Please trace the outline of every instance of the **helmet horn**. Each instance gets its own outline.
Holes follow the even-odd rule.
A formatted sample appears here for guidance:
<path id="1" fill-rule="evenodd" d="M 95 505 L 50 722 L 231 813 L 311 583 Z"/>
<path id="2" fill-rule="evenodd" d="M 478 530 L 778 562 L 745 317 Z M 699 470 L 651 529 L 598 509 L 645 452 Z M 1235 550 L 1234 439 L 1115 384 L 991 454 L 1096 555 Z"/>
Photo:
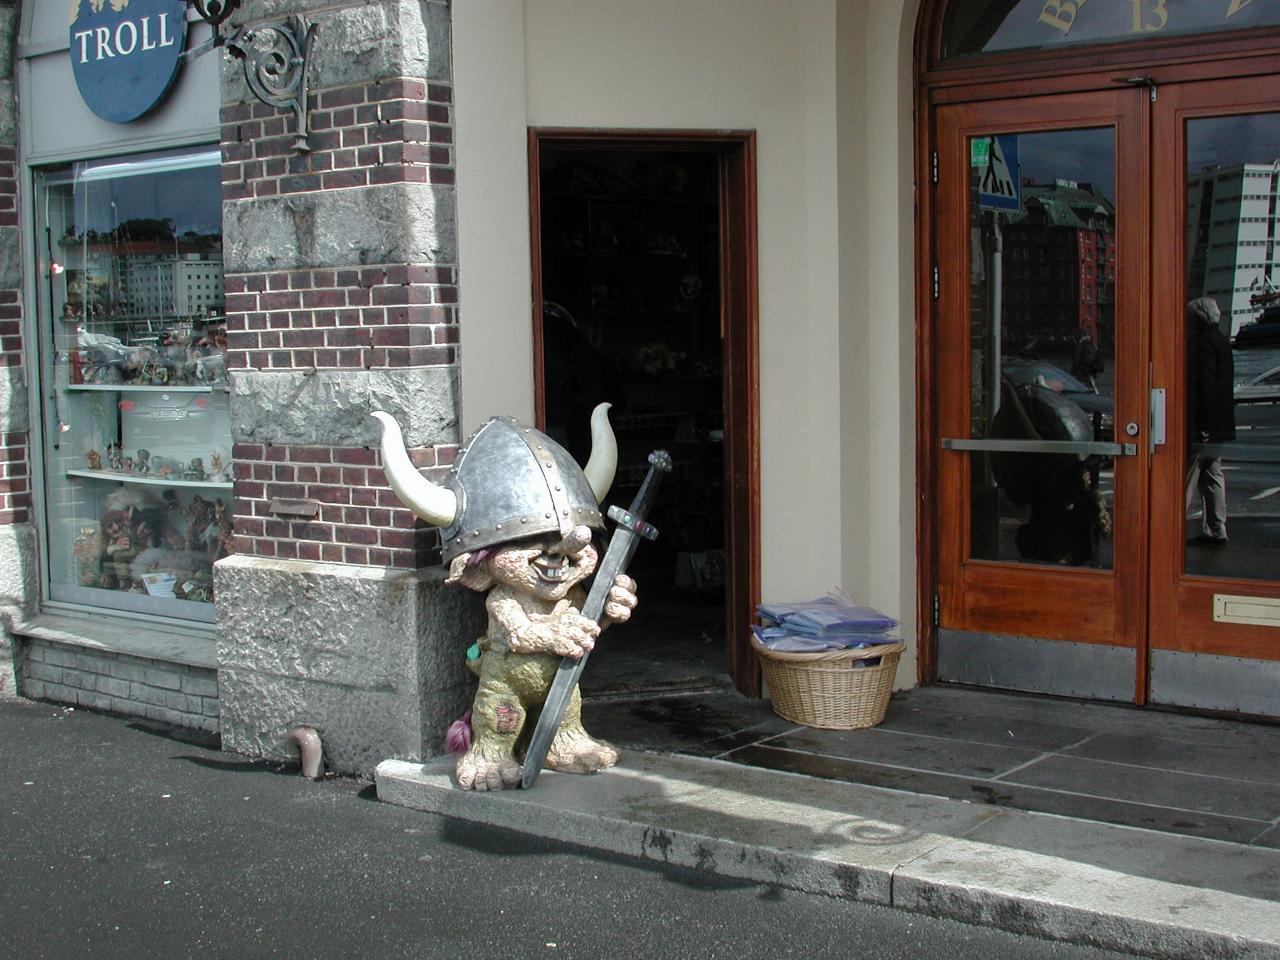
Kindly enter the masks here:
<path id="1" fill-rule="evenodd" d="M 601 403 L 593 410 L 590 421 L 592 440 L 592 450 L 583 471 L 596 497 L 598 503 L 603 501 L 614 480 L 617 464 L 617 443 L 608 418 L 609 403 Z"/>
<path id="2" fill-rule="evenodd" d="M 410 461 L 400 428 L 395 420 L 385 412 L 375 411 L 370 415 L 379 421 L 381 428 L 381 448 L 384 470 L 391 487 L 401 500 L 416 516 L 430 524 L 440 527 L 449 527 L 457 516 L 457 498 L 452 491 L 423 477 Z"/>

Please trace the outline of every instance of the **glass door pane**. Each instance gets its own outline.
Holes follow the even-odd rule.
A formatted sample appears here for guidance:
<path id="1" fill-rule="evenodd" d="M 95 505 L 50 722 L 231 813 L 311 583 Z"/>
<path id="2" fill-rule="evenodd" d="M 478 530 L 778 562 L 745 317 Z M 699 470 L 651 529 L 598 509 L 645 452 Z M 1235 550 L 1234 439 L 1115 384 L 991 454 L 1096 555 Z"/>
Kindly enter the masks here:
<path id="1" fill-rule="evenodd" d="M 1115 130 L 1109 127 L 969 137 L 969 437 L 976 440 L 1108 443 L 1115 441 L 1116 171 Z M 1098 451 L 1047 452 L 1030 449 L 976 450 L 970 457 L 970 558 L 1005 562 L 1112 568 L 1111 538 L 1114 492 L 1114 458 Z"/>
<path id="2" fill-rule="evenodd" d="M 1280 196 L 1280 113 L 1190 119 L 1186 125 L 1186 232 L 1187 318 L 1185 431 L 1188 443 L 1184 467 L 1186 499 L 1184 570 L 1186 574 L 1247 579 L 1280 579 L 1280 252 L 1277 248 L 1277 201 Z"/>

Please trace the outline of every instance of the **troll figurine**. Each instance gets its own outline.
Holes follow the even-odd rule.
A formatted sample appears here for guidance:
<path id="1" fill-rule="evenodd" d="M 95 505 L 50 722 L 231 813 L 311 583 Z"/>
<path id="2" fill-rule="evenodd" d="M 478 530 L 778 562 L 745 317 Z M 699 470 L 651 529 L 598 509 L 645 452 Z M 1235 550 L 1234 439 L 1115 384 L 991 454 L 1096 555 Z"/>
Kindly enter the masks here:
<path id="1" fill-rule="evenodd" d="M 623 574 L 614 579 L 600 624 L 580 615 L 584 582 L 594 573 L 599 555 L 592 541 L 593 531 L 604 531 L 599 504 L 612 482 L 618 452 L 603 403 L 592 414 L 593 451 L 584 469 L 558 444 L 537 430 L 506 417 L 491 418 L 468 439 L 454 464 L 447 485 L 431 483 L 411 465 L 397 422 L 382 412 L 372 414 L 381 423 L 384 470 L 395 493 L 419 518 L 442 528 L 444 561 L 450 570 L 446 580 L 485 593 L 489 625 L 468 665 L 480 680 L 470 716 L 470 742 L 456 766 L 456 781 L 462 789 L 493 790 L 518 786 L 526 721 L 537 717 L 563 657 L 578 658 L 591 651 L 602 627 L 627 620 L 636 604 L 635 582 Z M 545 760 L 548 769 L 586 773 L 599 771 L 618 762 L 618 749 L 589 735 L 581 724 L 581 697 L 576 688 Z"/>

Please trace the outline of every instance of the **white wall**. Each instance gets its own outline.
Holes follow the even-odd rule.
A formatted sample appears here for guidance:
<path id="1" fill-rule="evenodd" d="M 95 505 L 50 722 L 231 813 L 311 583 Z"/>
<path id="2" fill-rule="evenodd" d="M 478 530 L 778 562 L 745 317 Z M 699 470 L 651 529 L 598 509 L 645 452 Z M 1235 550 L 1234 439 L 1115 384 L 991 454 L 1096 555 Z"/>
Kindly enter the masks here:
<path id="1" fill-rule="evenodd" d="M 911 136 L 911 23 L 902 24 L 904 0 L 475 0 L 454 6 L 464 427 L 495 413 L 533 416 L 526 126 L 757 130 L 758 149 L 763 549 L 764 594 L 769 599 L 797 598 L 838 585 L 907 620 L 914 607 L 914 499 Z"/>
<path id="2" fill-rule="evenodd" d="M 862 545 L 845 552 L 847 582 L 872 603 L 892 611 L 903 621 L 903 637 L 916 636 L 917 573 L 915 532 L 918 497 L 915 472 L 915 230 L 913 88 L 913 50 L 916 21 L 922 0 L 868 0 L 841 5 L 850 22 L 842 23 L 843 63 L 864 65 L 843 87 L 862 88 L 863 101 L 841 104 L 842 140 L 852 146 L 842 154 L 841 185 L 860 184 L 855 196 L 856 214 L 842 220 L 842 276 L 855 275 L 855 266 L 864 270 L 862 291 L 849 291 L 842 317 L 844 336 L 844 384 L 860 384 L 851 403 L 842 444 L 849 490 L 864 508 L 847 514 L 846 543 Z M 899 685 L 913 684 L 916 673 L 916 648 L 911 644 L 897 672 Z M 848 16 L 861 9 L 862 17 Z"/>

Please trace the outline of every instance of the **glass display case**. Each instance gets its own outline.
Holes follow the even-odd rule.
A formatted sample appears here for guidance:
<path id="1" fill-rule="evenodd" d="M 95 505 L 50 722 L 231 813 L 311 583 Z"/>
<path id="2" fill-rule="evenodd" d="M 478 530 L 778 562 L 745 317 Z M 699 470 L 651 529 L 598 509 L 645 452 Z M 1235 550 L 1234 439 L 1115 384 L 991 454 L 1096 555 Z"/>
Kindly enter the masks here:
<path id="1" fill-rule="evenodd" d="M 35 175 L 39 278 L 39 340 L 43 411 L 43 495 L 49 600 L 197 621 L 213 621 L 212 563 L 231 552 L 231 455 L 221 243 L 221 199 L 218 150 L 201 148 L 40 169 Z"/>

